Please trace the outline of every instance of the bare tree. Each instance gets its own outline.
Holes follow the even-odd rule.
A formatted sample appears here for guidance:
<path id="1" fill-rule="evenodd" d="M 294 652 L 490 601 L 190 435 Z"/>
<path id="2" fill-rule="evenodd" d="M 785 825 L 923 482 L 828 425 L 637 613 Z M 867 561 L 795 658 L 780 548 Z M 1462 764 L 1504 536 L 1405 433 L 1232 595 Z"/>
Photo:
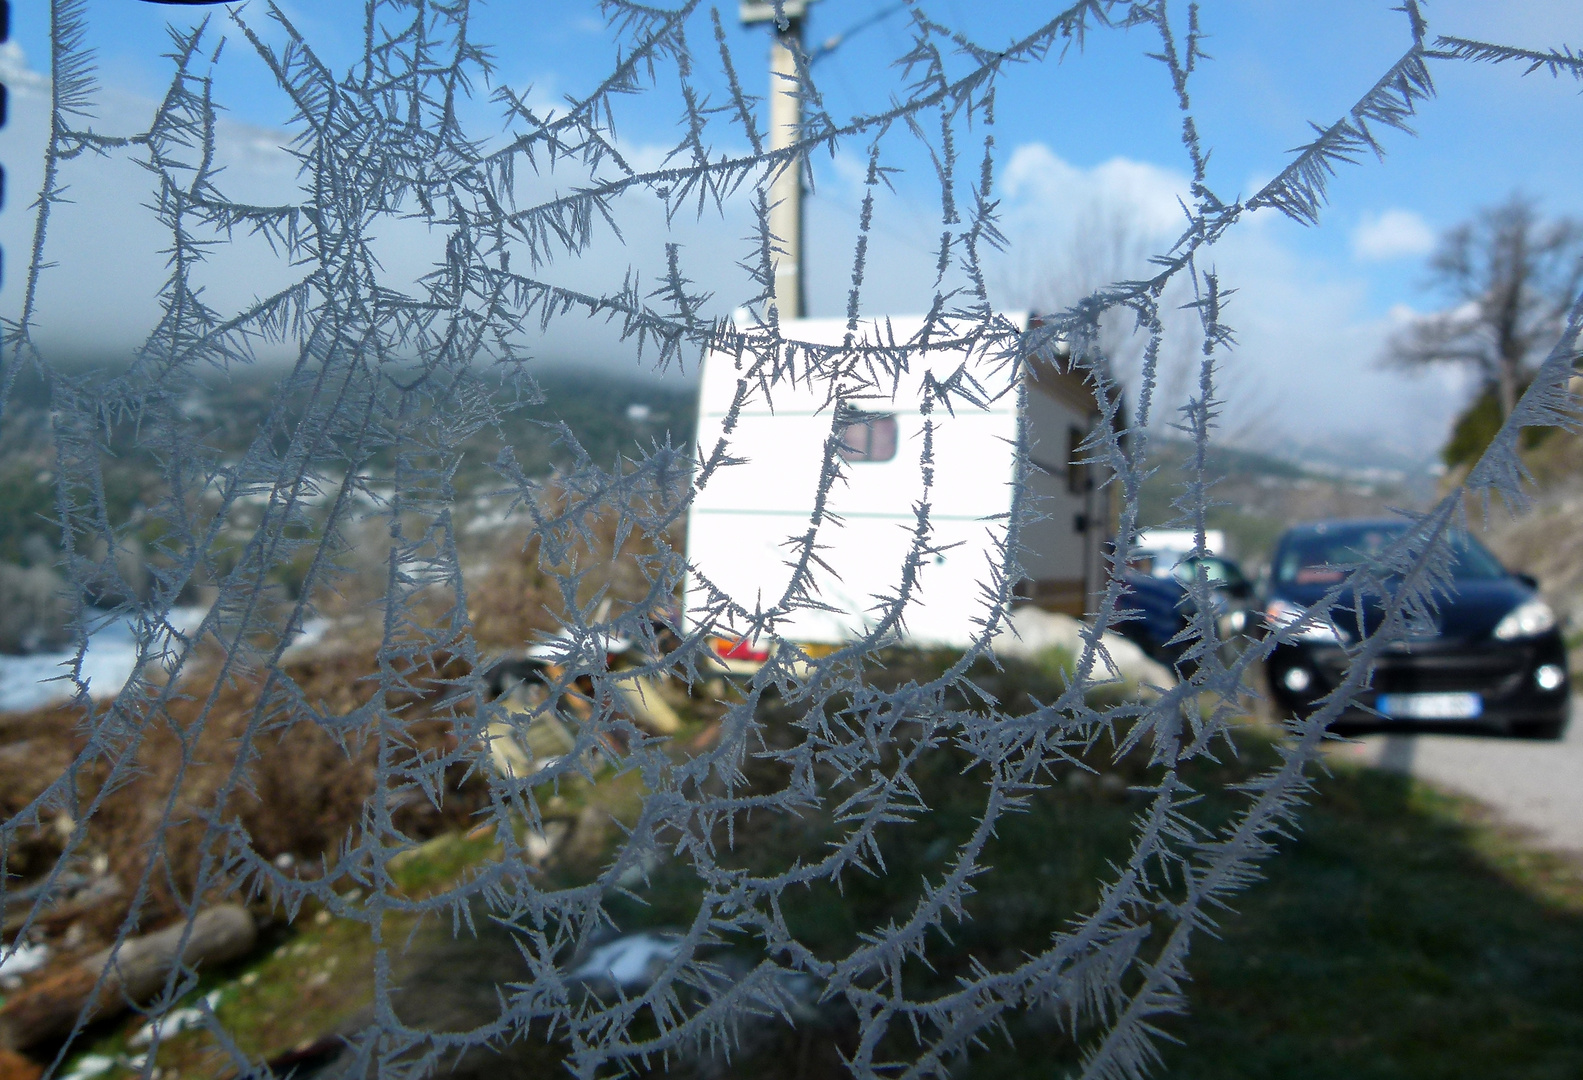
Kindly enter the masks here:
<path id="1" fill-rule="evenodd" d="M 1542 221 L 1532 198 L 1514 193 L 1505 203 L 1479 211 L 1475 219 L 1446 231 L 1430 261 L 1430 280 L 1451 302 L 1446 309 L 1418 318 L 1390 342 L 1385 360 L 1389 366 L 1412 368 L 1451 363 L 1473 369 L 1481 380 L 1481 392 L 1495 392 L 1502 420 L 1512 411 L 1533 358 L 1542 357 L 1561 334 L 1564 317 L 1583 279 L 1583 224 L 1569 218 Z"/>
<path id="2" fill-rule="evenodd" d="M 1148 276 L 1150 257 L 1158 251 L 1162 237 L 1150 228 L 1139 205 L 1122 199 L 1095 198 L 1075 218 L 1069 232 L 1054 241 L 1022 245 L 1002 271 L 1004 292 L 1015 304 L 1046 315 L 1064 311 L 1099 291 Z M 1196 316 L 1186 307 L 1192 292 L 1174 285 L 1160 305 L 1164 337 L 1157 361 L 1155 399 L 1165 407 L 1160 411 L 1169 421 L 1176 406 L 1191 397 L 1202 339 Z M 1134 399 L 1141 379 L 1148 334 L 1140 330 L 1134 311 L 1119 305 L 1106 310 L 1098 319 L 1098 349 Z"/>

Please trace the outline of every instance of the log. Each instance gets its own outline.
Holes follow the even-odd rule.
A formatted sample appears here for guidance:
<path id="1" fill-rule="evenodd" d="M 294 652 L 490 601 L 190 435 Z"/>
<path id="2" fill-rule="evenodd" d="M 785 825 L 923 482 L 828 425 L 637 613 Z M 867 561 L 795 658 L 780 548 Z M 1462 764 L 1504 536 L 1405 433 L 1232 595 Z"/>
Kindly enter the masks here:
<path id="1" fill-rule="evenodd" d="M 241 905 L 227 904 L 205 910 L 193 918 L 189 935 L 185 922 L 123 943 L 118 950 L 104 950 L 33 983 L 0 1007 L 0 1049 L 21 1049 L 69 1033 L 81 1014 L 94 1021 L 113 1016 L 134 1005 L 146 1003 L 159 993 L 176 961 L 184 933 L 188 938 L 180 959 L 189 967 L 221 963 L 243 956 L 254 948 L 257 935 L 252 915 Z M 96 1000 L 90 1000 L 102 974 L 105 980 Z"/>
<path id="2" fill-rule="evenodd" d="M 120 897 L 123 891 L 119 880 L 111 874 L 87 880 L 64 875 L 59 883 L 61 892 L 66 893 L 73 888 L 78 888 L 68 899 L 60 899 L 35 912 L 24 901 L 33 899 L 32 895 L 8 896 L 6 906 L 11 909 L 4 919 L 3 934 L 11 935 L 31 921 L 32 926 L 49 931 L 58 930 L 103 905 Z M 27 892 L 36 895 L 32 889 Z"/>
<path id="3" fill-rule="evenodd" d="M 0 1080 L 40 1080 L 44 1069 L 39 1064 L 14 1051 L 0 1049 Z"/>

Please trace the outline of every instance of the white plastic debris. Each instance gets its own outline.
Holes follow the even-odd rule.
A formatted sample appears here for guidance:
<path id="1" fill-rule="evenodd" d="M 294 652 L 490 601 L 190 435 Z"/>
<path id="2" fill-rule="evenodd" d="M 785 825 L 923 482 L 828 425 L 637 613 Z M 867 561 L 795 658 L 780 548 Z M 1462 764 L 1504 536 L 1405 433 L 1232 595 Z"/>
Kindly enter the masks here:
<path id="1" fill-rule="evenodd" d="M 616 939 L 594 949 L 573 973 L 574 977 L 586 981 L 610 981 L 625 990 L 641 988 L 653 980 L 658 968 L 676 956 L 680 946 L 674 938 L 645 932 L 641 932 Z"/>
<path id="2" fill-rule="evenodd" d="M 46 945 L 23 942 L 10 949 L 0 947 L 0 978 L 16 978 L 40 969 L 47 963 L 50 953 Z"/>
<path id="3" fill-rule="evenodd" d="M 156 1037 L 163 1040 L 183 1031 L 200 1026 L 204 1022 L 205 1010 L 194 1006 L 176 1009 L 146 1024 L 127 1041 L 129 1047 L 142 1047 L 150 1045 Z M 223 992 L 216 990 L 202 998 L 206 1010 L 212 1012 L 219 1002 Z"/>
<path id="4" fill-rule="evenodd" d="M 117 1062 L 115 1058 L 109 1056 L 89 1054 L 77 1059 L 70 1071 L 63 1075 L 59 1080 L 84 1080 L 104 1074 L 116 1066 Z"/>
<path id="5" fill-rule="evenodd" d="M 564 630 L 530 645 L 526 650 L 526 656 L 531 659 L 563 666 L 591 665 L 597 667 L 604 658 L 625 653 L 633 644 L 631 637 L 606 632 L 596 633 L 581 641 Z"/>

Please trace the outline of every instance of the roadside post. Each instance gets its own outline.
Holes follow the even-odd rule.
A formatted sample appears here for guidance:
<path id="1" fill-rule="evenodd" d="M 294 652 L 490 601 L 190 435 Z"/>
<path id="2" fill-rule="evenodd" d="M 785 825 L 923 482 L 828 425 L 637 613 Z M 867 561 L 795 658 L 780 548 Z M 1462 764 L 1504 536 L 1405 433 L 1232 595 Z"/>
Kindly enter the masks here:
<path id="1" fill-rule="evenodd" d="M 785 0 L 778 5 L 770 0 L 742 0 L 739 13 L 744 26 L 770 22 L 773 33 L 770 60 L 770 115 L 769 148 L 773 155 L 796 145 L 802 136 L 802 97 L 797 65 L 797 55 L 807 56 L 802 42 L 807 6 L 817 0 Z M 769 227 L 781 254 L 775 259 L 774 300 L 780 319 L 803 318 L 806 314 L 803 268 L 803 161 L 800 154 L 777 170 L 770 187 Z M 783 16 L 784 26 L 776 21 Z"/>

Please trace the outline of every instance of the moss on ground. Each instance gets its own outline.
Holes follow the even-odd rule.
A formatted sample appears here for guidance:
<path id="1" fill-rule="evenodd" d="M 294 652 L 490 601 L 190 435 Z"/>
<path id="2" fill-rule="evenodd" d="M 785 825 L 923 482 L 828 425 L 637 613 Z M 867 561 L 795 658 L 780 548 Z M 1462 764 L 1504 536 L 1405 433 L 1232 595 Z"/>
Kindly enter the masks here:
<path id="1" fill-rule="evenodd" d="M 1168 1022 L 1162 1077 L 1436 1078 L 1500 1076 L 1545 1080 L 1583 1076 L 1583 875 L 1576 863 L 1535 851 L 1473 803 L 1403 778 L 1340 762 L 1324 780 L 1298 834 L 1268 866 L 1268 877 L 1194 947 L 1189 1014 Z M 996 870 L 968 902 L 964 919 L 931 937 L 930 966 L 914 964 L 903 975 L 914 995 L 949 988 L 977 962 L 1000 968 L 1047 947 L 1051 934 L 1092 905 L 1109 865 L 1125 855 L 1142 798 L 1127 789 L 1149 775 L 1135 760 L 1116 763 L 1098 746 L 1088 756 L 1095 772 L 1071 772 L 1002 824 L 987 855 Z M 221 989 L 217 1013 L 242 1050 L 265 1059 L 345 1026 L 371 1001 L 373 945 L 366 926 L 305 912 L 259 956 L 206 980 L 198 992 Z M 916 824 L 887 826 L 881 838 L 885 869 L 789 890 L 781 903 L 789 925 L 816 953 L 833 958 L 905 912 L 978 817 L 984 780 L 964 756 L 946 746 L 925 756 L 914 773 L 930 812 Z M 435 1028 L 455 1029 L 487 1020 L 497 985 L 521 977 L 508 932 L 481 920 L 476 936 L 402 916 L 385 921 L 386 941 L 413 943 L 396 971 Z M 952 1074 L 979 1078 L 1063 1075 L 1082 1053 L 1048 1015 L 1018 1016 Z M 779 1027 L 717 1076 L 840 1077 L 839 1051 L 851 1049 L 853 1026 L 827 1016 L 796 1031 Z M 757 815 L 738 826 L 737 864 L 767 872 L 822 852 L 838 830 L 827 814 Z M 391 869 L 407 895 L 423 896 L 475 872 L 501 852 L 491 836 L 456 833 L 398 857 Z M 686 865 L 661 863 L 638 898 L 612 893 L 606 907 L 622 931 L 685 926 L 694 912 L 699 888 Z M 1267 734 L 1251 726 L 1239 736 L 1239 757 L 1194 768 L 1188 780 L 1206 795 L 1195 814 L 1206 825 L 1227 819 L 1241 802 L 1228 786 L 1274 758 Z M 637 776 L 627 774 L 562 789 L 552 811 L 567 820 L 631 820 L 643 795 Z M 978 685 L 1014 709 L 1058 691 L 1058 664 L 974 671 Z M 459 1076 L 556 1074 L 557 1046 L 537 1042 L 459 1062 Z M 577 885 L 598 869 L 620 834 L 613 828 L 581 841 L 546 869 L 550 884 Z M 187 1031 L 168 1040 L 156 1064 L 180 1076 L 220 1075 L 207 1035 Z M 677 752 L 708 743 L 711 713 L 690 712 Z M 748 763 L 748 779 L 761 791 L 785 782 L 779 764 L 758 757 Z M 878 679 L 897 682 L 925 673 L 939 659 L 896 659 Z M 136 1025 L 128 1022 L 89 1050 L 120 1053 Z M 772 721 L 785 706 L 771 700 L 763 706 Z M 732 950 L 751 957 L 754 943 L 740 940 Z"/>

